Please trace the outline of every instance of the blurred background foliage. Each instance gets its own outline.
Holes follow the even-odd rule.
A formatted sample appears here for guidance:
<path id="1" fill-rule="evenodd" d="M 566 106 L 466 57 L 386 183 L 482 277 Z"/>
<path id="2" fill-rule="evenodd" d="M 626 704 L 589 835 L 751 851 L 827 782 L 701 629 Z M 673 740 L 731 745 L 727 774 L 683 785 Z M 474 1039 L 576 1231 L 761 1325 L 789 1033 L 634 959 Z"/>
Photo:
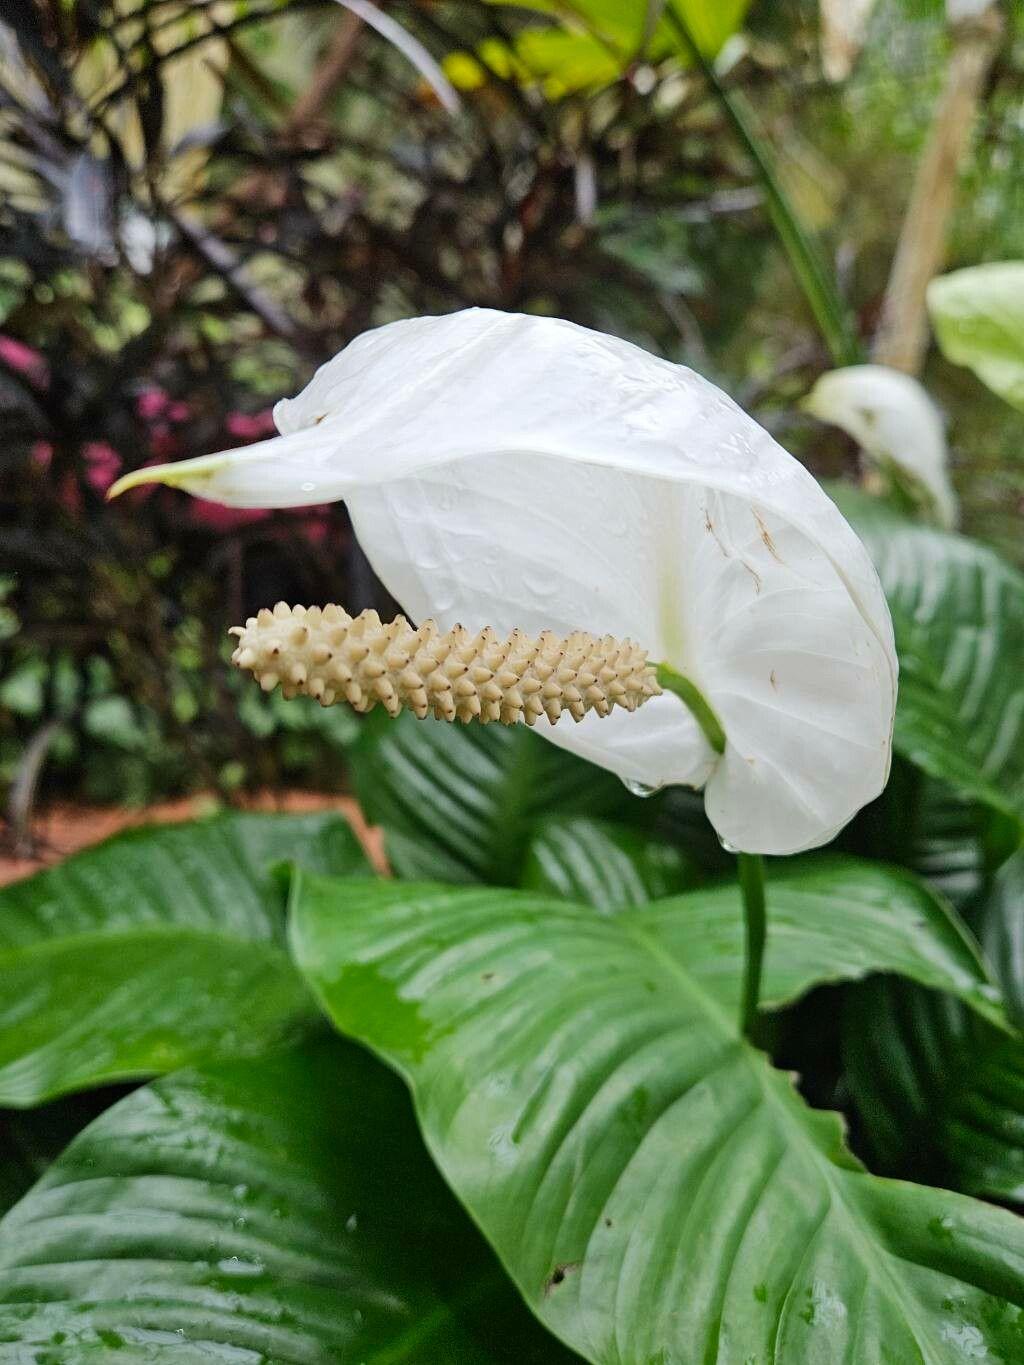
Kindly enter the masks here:
<path id="1" fill-rule="evenodd" d="M 103 493 L 119 471 L 255 440 L 273 431 L 269 409 L 360 330 L 403 316 L 480 305 L 561 315 L 626 337 L 714 378 L 821 474 L 855 473 L 855 448 L 796 408 L 821 371 L 866 352 L 875 329 L 911 184 L 957 38 L 940 0 L 880 0 L 837 7 L 835 0 L 537 0 L 522 6 L 473 0 L 290 0 L 5 0 L 0 41 L 0 771 L 16 813 L 40 792 L 131 803 L 198 789 L 231 792 L 278 783 L 339 789 L 356 723 L 345 711 L 263 697 L 228 667 L 225 627 L 275 599 L 385 605 L 339 505 L 293 513 L 238 513 L 146 488 L 108 508 Z M 1024 14 L 1012 6 L 985 78 L 949 233 L 949 266 L 1024 256 Z M 932 351 L 923 378 L 947 413 L 966 528 L 1023 561 L 1021 417 Z M 863 34 L 847 32 L 852 12 L 863 12 Z"/>

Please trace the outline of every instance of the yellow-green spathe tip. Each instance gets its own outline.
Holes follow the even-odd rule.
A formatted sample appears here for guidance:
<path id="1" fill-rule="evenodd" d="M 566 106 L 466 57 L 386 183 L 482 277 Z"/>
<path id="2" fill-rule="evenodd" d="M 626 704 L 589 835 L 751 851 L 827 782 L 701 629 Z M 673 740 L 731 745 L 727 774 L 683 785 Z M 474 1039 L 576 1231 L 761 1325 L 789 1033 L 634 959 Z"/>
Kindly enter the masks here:
<path id="1" fill-rule="evenodd" d="M 124 475 L 113 483 L 106 493 L 107 501 L 113 500 L 131 489 L 145 484 L 161 484 L 171 487 L 184 487 L 191 492 L 194 484 L 211 477 L 224 462 L 223 457 L 213 456 L 143 467 Z"/>

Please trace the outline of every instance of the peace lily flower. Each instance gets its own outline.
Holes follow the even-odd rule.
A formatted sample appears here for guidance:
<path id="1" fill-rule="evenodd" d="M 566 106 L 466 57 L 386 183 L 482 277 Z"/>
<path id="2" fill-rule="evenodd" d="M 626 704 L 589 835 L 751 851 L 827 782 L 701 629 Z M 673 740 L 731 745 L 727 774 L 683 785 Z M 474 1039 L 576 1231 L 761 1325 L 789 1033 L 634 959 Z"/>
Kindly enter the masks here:
<path id="1" fill-rule="evenodd" d="M 956 527 L 959 506 L 948 475 L 948 451 L 942 415 L 921 384 L 912 377 L 885 365 L 862 364 L 829 371 L 820 377 L 801 405 L 820 419 L 840 427 L 858 443 L 872 462 L 883 472 L 910 491 L 936 523 L 948 529 Z"/>
<path id="2" fill-rule="evenodd" d="M 415 622 L 433 618 L 439 629 L 572 633 L 577 629 L 634 641 L 689 682 L 725 731 L 722 753 L 676 694 L 653 695 L 640 709 L 539 724 L 547 738 L 648 789 L 676 783 L 704 788 L 707 813 L 724 843 L 751 852 L 785 854 L 824 843 L 884 787 L 889 769 L 897 671 L 890 617 L 874 568 L 855 533 L 810 475 L 727 397 L 702 377 L 619 340 L 555 319 L 473 310 L 396 322 L 360 336 L 320 370 L 298 397 L 274 408 L 279 437 L 233 451 L 138 471 L 110 491 L 156 480 L 233 507 L 292 507 L 345 499 L 359 540 L 380 578 Z"/>

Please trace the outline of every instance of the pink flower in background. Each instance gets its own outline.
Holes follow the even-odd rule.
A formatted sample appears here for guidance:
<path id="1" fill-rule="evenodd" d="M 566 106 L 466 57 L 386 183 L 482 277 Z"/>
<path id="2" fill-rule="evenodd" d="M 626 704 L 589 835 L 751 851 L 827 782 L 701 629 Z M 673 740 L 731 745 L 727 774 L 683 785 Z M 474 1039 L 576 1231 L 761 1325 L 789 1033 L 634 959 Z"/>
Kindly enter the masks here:
<path id="1" fill-rule="evenodd" d="M 81 449 L 84 465 L 84 480 L 87 485 L 102 496 L 122 471 L 123 461 L 118 452 L 106 441 L 91 441 L 83 444 Z M 59 483 L 58 500 L 67 511 L 78 515 L 82 510 L 81 495 L 73 474 L 67 473 Z M 52 443 L 40 439 L 33 443 L 30 452 L 31 461 L 43 473 L 50 473 L 54 450 Z"/>
<path id="2" fill-rule="evenodd" d="M 153 421 L 159 418 L 164 414 L 170 403 L 169 395 L 162 388 L 148 388 L 138 395 L 136 402 L 136 410 L 139 417 L 147 421 Z"/>
<path id="3" fill-rule="evenodd" d="M 240 412 L 232 412 L 226 417 L 225 428 L 229 434 L 243 441 L 254 441 L 275 433 L 276 429 L 273 419 L 272 409 L 268 409 L 253 415 Z"/>
<path id="4" fill-rule="evenodd" d="M 50 380 L 49 368 L 44 355 L 20 341 L 4 334 L 0 334 L 0 362 L 12 371 L 24 377 L 36 388 L 47 388 Z"/>
<path id="5" fill-rule="evenodd" d="M 263 509 L 236 509 L 198 499 L 193 512 L 193 520 L 206 528 L 219 533 L 231 532 L 249 524 L 265 519 L 270 516 L 270 511 Z"/>
<path id="6" fill-rule="evenodd" d="M 155 456 L 162 460 L 172 458 L 180 453 L 181 445 L 179 437 L 166 422 L 160 422 L 153 425 L 150 434 L 150 445 Z"/>
<path id="7" fill-rule="evenodd" d="M 48 470 L 52 460 L 54 449 L 50 442 L 40 439 L 33 443 L 30 453 L 33 463 L 42 470 Z"/>
<path id="8" fill-rule="evenodd" d="M 166 410 L 166 420 L 173 423 L 181 423 L 187 421 L 191 415 L 191 410 L 190 406 L 186 401 L 178 400 L 169 404 Z"/>
<path id="9" fill-rule="evenodd" d="M 83 509 L 80 490 L 73 475 L 67 472 L 56 485 L 57 493 L 57 501 L 63 509 L 73 515 L 80 515 Z M 47 480 L 52 483 L 50 473 L 54 452 L 53 444 L 40 438 L 32 444 L 30 451 L 31 461 L 42 474 L 47 476 Z M 105 483 L 100 491 L 105 492 L 109 484 Z"/>
<path id="10" fill-rule="evenodd" d="M 321 506 L 306 509 L 306 514 L 300 518 L 300 529 L 305 538 L 314 546 L 322 547 L 327 540 L 330 528 L 330 507 L 328 503 Z"/>
<path id="11" fill-rule="evenodd" d="M 94 491 L 104 494 L 119 474 L 123 465 L 123 460 L 116 450 L 108 443 L 103 441 L 94 441 L 83 444 L 82 451 L 85 462 L 85 480 Z"/>

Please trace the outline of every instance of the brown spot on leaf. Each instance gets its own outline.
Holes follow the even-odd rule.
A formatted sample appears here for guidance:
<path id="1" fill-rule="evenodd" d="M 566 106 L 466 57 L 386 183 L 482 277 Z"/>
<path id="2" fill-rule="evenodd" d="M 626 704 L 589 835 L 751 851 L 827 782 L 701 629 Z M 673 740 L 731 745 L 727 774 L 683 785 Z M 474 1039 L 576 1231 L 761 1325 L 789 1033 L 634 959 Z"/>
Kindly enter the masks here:
<path id="1" fill-rule="evenodd" d="M 566 1280 L 567 1276 L 579 1270 L 581 1262 L 566 1262 L 556 1266 L 546 1281 L 544 1287 L 544 1293 L 547 1297 Z"/>

